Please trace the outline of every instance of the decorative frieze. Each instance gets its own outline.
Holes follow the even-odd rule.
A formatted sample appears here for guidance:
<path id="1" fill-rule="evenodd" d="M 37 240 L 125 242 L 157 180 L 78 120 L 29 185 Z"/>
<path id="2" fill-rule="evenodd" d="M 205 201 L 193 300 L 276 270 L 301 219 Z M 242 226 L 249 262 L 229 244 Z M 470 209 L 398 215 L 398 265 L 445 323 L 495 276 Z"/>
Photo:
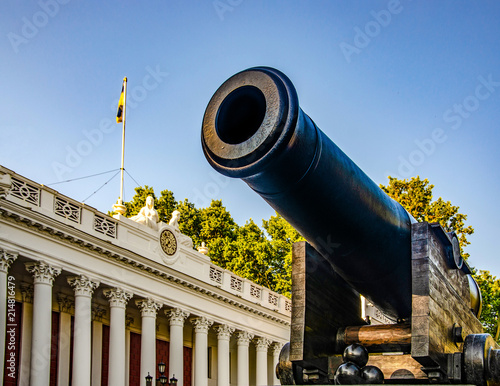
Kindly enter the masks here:
<path id="1" fill-rule="evenodd" d="M 120 288 L 109 288 L 111 289 L 106 289 L 102 292 L 108 299 L 111 307 L 119 307 L 124 308 L 133 295 L 131 292 L 128 292 Z"/>
<path id="2" fill-rule="evenodd" d="M 236 331 L 237 345 L 240 346 L 248 346 L 251 340 L 253 339 L 254 335 L 246 331 L 238 331 L 237 333 Z"/>
<path id="3" fill-rule="evenodd" d="M 102 216 L 100 216 L 96 214 L 94 217 L 94 225 L 93 223 L 94 230 L 100 233 L 113 238 L 117 238 L 117 226 L 115 222 L 109 219 Z"/>
<path id="4" fill-rule="evenodd" d="M 290 312 L 292 311 L 292 305 L 291 301 L 287 300 L 285 300 L 285 311 Z"/>
<path id="5" fill-rule="evenodd" d="M 33 275 L 34 279 L 34 284 L 42 283 L 47 284 L 53 285 L 54 280 L 61 272 L 61 268 L 54 267 L 42 261 L 37 262 L 29 262 L 25 263 L 26 270 Z"/>
<path id="6" fill-rule="evenodd" d="M 32 204 L 36 206 L 40 206 L 40 189 L 34 186 L 23 181 L 13 177 L 12 180 L 12 184 L 10 188 L 9 194 L 14 197 L 18 198 L 28 203 Z"/>
<path id="7" fill-rule="evenodd" d="M 214 329 L 217 334 L 217 338 L 220 340 L 230 340 L 231 335 L 234 333 L 235 329 L 229 326 L 224 324 L 225 325 L 218 325 L 214 326 Z"/>
<path id="8" fill-rule="evenodd" d="M 66 200 L 56 196 L 54 199 L 54 210 L 55 214 L 65 218 L 76 223 L 80 223 L 81 219 L 81 209 L 79 206 L 72 203 Z"/>
<path id="9" fill-rule="evenodd" d="M 179 308 L 172 308 L 174 309 L 165 310 L 165 313 L 171 325 L 183 326 L 184 324 L 185 319 L 189 316 L 189 313 Z"/>
<path id="10" fill-rule="evenodd" d="M 194 327 L 195 333 L 203 333 L 207 334 L 209 329 L 212 325 L 214 321 L 207 319 L 208 318 L 201 316 L 203 317 L 199 317 L 191 319 L 191 323 L 192 323 Z"/>
<path id="11" fill-rule="evenodd" d="M 73 288 L 75 292 L 75 296 L 86 296 L 91 297 L 95 289 L 99 286 L 99 282 L 93 281 L 85 275 L 81 275 L 79 276 L 71 277 L 67 279 L 68 284 Z"/>
<path id="12" fill-rule="evenodd" d="M 144 299 L 136 300 L 136 304 L 137 306 L 141 311 L 141 316 L 144 317 L 156 317 L 157 313 L 161 308 L 163 306 L 162 304 L 155 301 L 151 298 L 148 298 Z"/>
<path id="13" fill-rule="evenodd" d="M 18 255 L 17 253 L 11 252 L 4 250 L 0 249 L 0 272 L 8 273 L 8 271 L 14 261 L 17 259 Z"/>

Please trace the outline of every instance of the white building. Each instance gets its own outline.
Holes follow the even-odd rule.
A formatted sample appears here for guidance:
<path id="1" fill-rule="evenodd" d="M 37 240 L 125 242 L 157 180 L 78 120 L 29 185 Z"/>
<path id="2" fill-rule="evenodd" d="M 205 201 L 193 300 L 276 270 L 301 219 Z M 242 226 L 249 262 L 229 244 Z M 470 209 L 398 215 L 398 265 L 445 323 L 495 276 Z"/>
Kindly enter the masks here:
<path id="1" fill-rule="evenodd" d="M 5 365 L 2 376 L 5 385 L 144 385 L 148 373 L 158 378 L 157 363 L 163 361 L 167 368 L 166 376 L 179 379 L 178 385 L 279 385 L 274 371 L 282 345 L 289 340 L 291 303 L 289 299 L 213 265 L 208 257 L 187 246 L 186 239 L 174 227 L 162 223 L 157 231 L 123 217 L 113 218 L 0 166 L 0 331 L 8 332 L 0 336 L 0 357 Z"/>

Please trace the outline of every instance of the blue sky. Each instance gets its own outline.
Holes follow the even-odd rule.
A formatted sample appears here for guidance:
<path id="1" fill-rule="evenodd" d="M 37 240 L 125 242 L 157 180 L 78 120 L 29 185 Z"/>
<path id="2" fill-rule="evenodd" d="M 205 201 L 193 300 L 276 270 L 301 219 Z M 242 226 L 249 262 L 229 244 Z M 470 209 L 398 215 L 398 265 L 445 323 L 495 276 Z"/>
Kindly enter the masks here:
<path id="1" fill-rule="evenodd" d="M 498 199 L 500 194 L 498 145 L 500 140 L 500 3 L 493 1 L 283 1 L 231 0 L 184 1 L 107 1 L 47 0 L 35 1 L 3 0 L 0 5 L 0 164 L 42 184 L 51 184 L 120 168 L 121 126 L 114 122 L 123 76 L 128 76 L 128 94 L 125 168 L 133 178 L 125 177 L 125 200 L 131 200 L 136 183 L 153 186 L 158 194 L 163 189 L 173 190 L 178 200 L 187 198 L 199 207 L 208 206 L 211 200 L 220 198 L 240 225 L 251 217 L 259 224 L 273 214 L 272 209 L 242 182 L 217 175 L 203 157 L 200 142 L 201 120 L 209 99 L 222 82 L 238 71 L 263 64 L 284 71 L 296 86 L 302 108 L 329 137 L 377 183 L 387 183 L 387 175 L 403 178 L 419 175 L 435 185 L 434 194 L 459 206 L 476 232 L 470 239 L 470 264 L 500 277 L 500 261 L 496 239 L 500 233 Z M 106 213 L 119 196 L 118 175 L 92 196 L 114 173 L 68 183 L 49 185 L 62 193 L 86 203 Z"/>

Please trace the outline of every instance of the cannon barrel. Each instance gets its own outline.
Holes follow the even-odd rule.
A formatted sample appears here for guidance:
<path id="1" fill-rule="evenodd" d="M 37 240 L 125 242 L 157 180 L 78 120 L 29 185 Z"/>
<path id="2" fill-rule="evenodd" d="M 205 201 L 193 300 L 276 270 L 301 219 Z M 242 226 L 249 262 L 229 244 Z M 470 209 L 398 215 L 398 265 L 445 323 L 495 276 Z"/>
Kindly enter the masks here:
<path id="1" fill-rule="evenodd" d="M 330 140 L 300 108 L 296 91 L 290 80 L 278 70 L 266 67 L 254 67 L 236 74 L 223 83 L 211 98 L 204 115 L 202 127 L 202 145 L 205 156 L 211 165 L 223 175 L 242 179 L 304 236 L 343 279 L 387 314 L 394 317 L 405 318 L 411 315 L 411 223 L 414 221 L 401 205 L 389 197 L 348 157 Z"/>

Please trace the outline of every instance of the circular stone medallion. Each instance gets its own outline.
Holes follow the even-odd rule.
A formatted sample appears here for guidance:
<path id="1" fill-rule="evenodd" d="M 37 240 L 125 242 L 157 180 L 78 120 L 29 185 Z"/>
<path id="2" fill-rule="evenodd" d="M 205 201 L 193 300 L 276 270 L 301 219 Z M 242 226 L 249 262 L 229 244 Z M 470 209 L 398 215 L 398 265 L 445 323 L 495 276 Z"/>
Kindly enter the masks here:
<path id="1" fill-rule="evenodd" d="M 177 251 L 178 246 L 176 237 L 175 236 L 170 229 L 165 229 L 161 232 L 160 237 L 160 244 L 163 251 L 163 252 L 169 256 L 174 256 Z"/>

